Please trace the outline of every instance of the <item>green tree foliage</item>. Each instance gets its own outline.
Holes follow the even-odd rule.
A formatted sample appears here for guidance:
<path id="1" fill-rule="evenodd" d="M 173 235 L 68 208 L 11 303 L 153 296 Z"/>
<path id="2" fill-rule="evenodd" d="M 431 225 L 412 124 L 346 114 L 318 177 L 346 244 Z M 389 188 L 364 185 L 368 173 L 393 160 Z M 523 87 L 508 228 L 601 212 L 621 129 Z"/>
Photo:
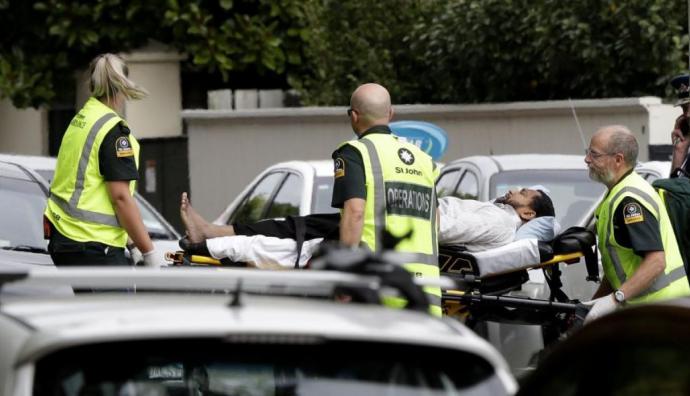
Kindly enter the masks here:
<path id="1" fill-rule="evenodd" d="M 309 3 L 297 0 L 132 0 L 124 2 L 117 0 L 44 0 L 38 1 L 0 0 L 0 96 L 9 97 L 17 107 L 37 106 L 50 102 L 61 88 L 73 83 L 74 71 L 85 67 L 90 59 L 98 53 L 128 51 L 144 45 L 151 39 L 171 45 L 190 56 L 185 66 L 195 70 L 218 72 L 225 78 L 232 72 L 252 68 L 258 75 L 271 73 L 285 76 L 302 68 L 304 42 L 309 37 L 304 10 Z"/>
<path id="2" fill-rule="evenodd" d="M 345 104 L 352 88 L 361 82 L 377 81 L 389 86 L 397 103 L 451 103 L 569 98 L 592 98 L 668 94 L 667 82 L 671 76 L 687 69 L 687 2 L 674 0 L 458 0 L 436 1 L 393 0 L 372 4 L 368 2 L 344 2 L 326 0 L 324 9 L 314 24 L 318 27 L 316 35 L 321 41 L 314 46 L 310 55 L 323 60 L 301 84 L 306 102 L 321 104 Z"/>
<path id="3" fill-rule="evenodd" d="M 433 1 L 422 0 L 350 1 L 334 0 L 324 0 L 310 8 L 309 20 L 313 30 L 307 54 L 311 68 L 300 80 L 294 79 L 289 82 L 302 93 L 304 103 L 314 105 L 343 105 L 348 103 L 350 94 L 354 88 L 362 82 L 375 81 L 385 85 L 397 100 L 406 100 L 406 93 L 416 91 L 417 80 L 409 77 L 417 71 L 414 66 L 419 65 L 418 59 L 420 55 L 409 51 L 408 44 L 404 41 L 413 26 L 425 17 Z"/>
<path id="4" fill-rule="evenodd" d="M 378 1 L 333 0 L 0 0 L 0 96 L 9 97 L 17 107 L 37 106 L 49 102 L 66 87 L 73 86 L 74 71 L 84 67 L 96 53 L 129 51 L 156 39 L 188 54 L 185 70 L 218 74 L 225 80 L 236 71 L 286 81 L 288 86 L 298 89 L 305 104 L 330 105 L 346 104 L 352 89 L 362 82 L 375 81 L 387 86 L 397 103 L 447 103 L 572 98 L 587 98 L 669 94 L 667 79 L 687 68 L 687 2 L 676 0 L 393 0 Z"/>
<path id="5" fill-rule="evenodd" d="M 663 96 L 670 76 L 687 69 L 687 36 L 683 36 L 687 15 L 686 3 L 670 0 L 582 0 L 566 2 L 558 0 L 455 0 L 439 8 L 431 20 L 414 28 L 411 50 L 420 54 L 421 65 L 420 100 L 432 102 L 468 102 L 551 99 L 572 97 L 587 98 L 657 95 Z"/>

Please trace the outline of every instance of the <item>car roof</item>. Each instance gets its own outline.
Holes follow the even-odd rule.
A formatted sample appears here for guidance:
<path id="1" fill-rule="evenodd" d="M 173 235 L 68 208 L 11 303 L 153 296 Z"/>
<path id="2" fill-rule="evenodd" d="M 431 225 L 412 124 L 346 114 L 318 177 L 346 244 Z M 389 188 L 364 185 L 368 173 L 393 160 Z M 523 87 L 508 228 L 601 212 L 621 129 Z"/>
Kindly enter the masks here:
<path id="1" fill-rule="evenodd" d="M 5 161 L 14 163 L 19 164 L 27 168 L 33 169 L 48 170 L 54 170 L 57 162 L 57 158 L 53 157 L 41 156 L 27 155 L 0 153 L 0 161 Z"/>
<path id="2" fill-rule="evenodd" d="M 450 321 L 438 320 L 429 315 L 377 306 L 362 306 L 358 304 L 338 304 L 326 301 L 246 295 L 242 297 L 242 306 L 229 307 L 230 296 L 188 294 L 184 295 L 162 294 L 138 295 L 94 294 L 77 298 L 53 296 L 44 300 L 20 299 L 4 302 L 2 312 L 23 323 L 34 337 L 24 346 L 20 361 L 38 353 L 44 354 L 46 350 L 71 345 L 134 339 L 162 339 L 196 337 L 224 337 L 234 334 L 275 334 L 301 336 L 311 335 L 329 339 L 385 342 L 447 347 L 463 345 L 470 349 L 469 342 L 462 342 L 463 337 L 476 342 L 475 336 L 465 328 L 452 325 Z"/>
<path id="3" fill-rule="evenodd" d="M 378 277 L 327 271 L 264 271 L 235 269 L 175 268 L 165 270 L 141 269 L 67 268 L 69 269 L 32 271 L 18 283 L 51 288 L 62 286 L 82 287 L 88 285 L 108 288 L 112 285 L 135 284 L 140 292 L 78 293 L 70 296 L 0 297 L 0 332 L 13 338 L 18 364 L 36 359 L 57 350 L 72 346 L 104 342 L 185 338 L 224 338 L 236 336 L 278 336 L 330 340 L 390 343 L 445 348 L 472 352 L 484 357 L 496 367 L 507 368 L 499 354 L 485 341 L 455 320 L 436 318 L 424 312 L 393 309 L 374 304 L 339 303 L 332 300 L 300 297 L 305 290 L 320 292 L 322 296 L 332 296 L 329 287 L 340 285 L 371 285 Z M 4 280 L 15 279 L 23 274 L 4 274 Z M 142 289 L 155 290 L 157 286 L 165 291 L 143 293 Z M 288 289 L 299 293 L 277 296 Z M 200 289 L 214 291 L 220 294 L 199 293 Z M 267 287 L 267 294 L 260 294 L 261 287 Z"/>
<path id="4" fill-rule="evenodd" d="M 0 159 L 0 175 L 26 181 L 38 183 L 47 195 L 48 189 L 48 185 L 43 178 L 39 175 L 31 168 L 15 163 Z"/>
<path id="5" fill-rule="evenodd" d="M 636 169 L 638 170 L 643 169 L 641 170 L 653 171 L 657 173 L 661 177 L 666 177 L 670 174 L 671 168 L 671 161 L 649 161 L 645 162 L 637 163 Z"/>
<path id="6" fill-rule="evenodd" d="M 511 155 L 495 155 L 471 156 L 455 160 L 447 164 L 444 168 L 448 168 L 463 162 L 471 162 L 477 165 L 480 169 L 495 168 L 499 171 L 524 170 L 535 169 L 586 169 L 583 155 L 549 154 L 515 154 Z"/>
<path id="7" fill-rule="evenodd" d="M 289 161 L 277 163 L 266 169 L 266 171 L 281 169 L 293 169 L 298 171 L 303 174 L 308 173 L 312 173 L 317 177 L 333 177 L 333 162 L 330 160 L 296 160 L 294 161 Z"/>

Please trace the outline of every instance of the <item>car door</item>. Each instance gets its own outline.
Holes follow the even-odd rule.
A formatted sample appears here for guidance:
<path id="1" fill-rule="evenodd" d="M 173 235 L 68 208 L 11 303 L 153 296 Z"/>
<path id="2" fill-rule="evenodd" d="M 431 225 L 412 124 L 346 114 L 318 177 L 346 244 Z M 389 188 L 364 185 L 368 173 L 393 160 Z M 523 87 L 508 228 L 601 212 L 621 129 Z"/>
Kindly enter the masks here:
<path id="1" fill-rule="evenodd" d="M 278 189 L 282 184 L 288 174 L 284 171 L 275 171 L 267 174 L 255 185 L 245 197 L 241 203 L 228 219 L 227 224 L 238 223 L 254 223 L 266 217 L 264 217 L 271 205 Z"/>

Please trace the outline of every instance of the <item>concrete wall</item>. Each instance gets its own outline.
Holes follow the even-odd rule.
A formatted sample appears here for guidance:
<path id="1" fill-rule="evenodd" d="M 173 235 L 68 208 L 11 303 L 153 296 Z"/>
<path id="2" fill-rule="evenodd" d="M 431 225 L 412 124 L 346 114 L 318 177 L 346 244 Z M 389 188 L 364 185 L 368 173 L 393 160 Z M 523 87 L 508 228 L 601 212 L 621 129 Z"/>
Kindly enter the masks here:
<path id="1" fill-rule="evenodd" d="M 148 47 L 124 56 L 128 66 L 131 79 L 148 90 L 149 96 L 142 100 L 127 102 L 126 117 L 129 123 L 133 126 L 135 134 L 139 139 L 144 138 L 178 136 L 182 135 L 182 124 L 181 117 L 182 103 L 179 61 L 184 58 L 179 53 L 168 51 L 159 47 Z"/>
<path id="2" fill-rule="evenodd" d="M 150 95 L 143 100 L 128 102 L 126 109 L 126 117 L 137 138 L 182 136 L 180 67 L 178 62 L 185 57 L 158 44 L 152 44 L 139 50 L 123 55 L 128 63 L 131 78 L 149 91 Z M 0 152 L 12 152 L 20 154 L 48 155 L 48 112 L 46 108 L 21 110 L 14 107 L 9 100 L 3 98 L 0 102 Z M 75 73 L 77 82 L 75 108 L 79 110 L 88 98 L 88 77 L 84 71 Z"/>
<path id="3" fill-rule="evenodd" d="M 182 115 L 188 127 L 190 182 L 195 206 L 204 217 L 214 219 L 241 190 L 263 169 L 276 162 L 299 159 L 329 159 L 333 149 L 341 142 L 354 137 L 344 107 L 331 108 L 291 108 L 224 111 L 220 110 L 184 110 Z M 395 120 L 420 120 L 434 123 L 445 129 L 449 137 L 449 147 L 442 161 L 448 161 L 466 156 L 480 154 L 547 153 L 584 154 L 583 140 L 579 133 L 568 101 L 550 101 L 471 105 L 395 105 Z M 573 101 L 584 135 L 585 145 L 597 127 L 608 124 L 626 124 L 636 135 L 640 144 L 640 159 L 646 161 L 649 141 L 669 139 L 673 121 L 679 112 L 668 105 L 663 105 L 658 97 Z"/>
<path id="4" fill-rule="evenodd" d="M 154 43 L 133 52 L 121 54 L 128 66 L 130 78 L 149 92 L 149 96 L 141 100 L 130 101 L 126 103 L 125 117 L 134 134 L 138 139 L 176 136 L 182 136 L 182 124 L 181 117 L 182 103 L 179 62 L 184 56 L 168 49 L 164 46 Z M 77 92 L 76 109 L 81 108 L 89 96 L 88 85 L 88 74 L 80 71 L 77 75 Z"/>
<path id="5" fill-rule="evenodd" d="M 48 153 L 47 136 L 48 127 L 47 112 L 44 107 L 37 110 L 32 108 L 20 110 L 14 107 L 9 99 L 2 99 L 0 102 L 0 152 L 11 153 L 37 155 L 44 155 Z"/>

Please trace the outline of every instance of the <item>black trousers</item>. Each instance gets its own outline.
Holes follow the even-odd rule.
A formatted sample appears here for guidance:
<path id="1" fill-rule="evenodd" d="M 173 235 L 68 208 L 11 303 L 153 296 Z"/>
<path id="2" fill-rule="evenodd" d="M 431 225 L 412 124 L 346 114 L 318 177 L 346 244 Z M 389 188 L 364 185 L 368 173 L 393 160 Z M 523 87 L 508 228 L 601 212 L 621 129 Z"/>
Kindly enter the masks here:
<path id="1" fill-rule="evenodd" d="M 339 240 L 339 231 L 340 213 L 333 213 L 331 214 L 315 214 L 304 216 L 289 216 L 284 220 L 273 220 L 269 219 L 250 224 L 232 224 L 236 235 L 262 235 L 283 238 L 298 239 L 297 222 L 302 221 L 304 225 L 304 233 L 303 240 L 308 240 L 318 238 L 324 238 L 328 240 Z"/>
<path id="2" fill-rule="evenodd" d="M 50 236 L 48 250 L 53 261 L 56 266 L 126 266 L 130 264 L 124 253 L 124 248 L 116 247 L 97 242 L 83 242 L 75 241 L 59 233 L 51 223 L 50 226 Z"/>

